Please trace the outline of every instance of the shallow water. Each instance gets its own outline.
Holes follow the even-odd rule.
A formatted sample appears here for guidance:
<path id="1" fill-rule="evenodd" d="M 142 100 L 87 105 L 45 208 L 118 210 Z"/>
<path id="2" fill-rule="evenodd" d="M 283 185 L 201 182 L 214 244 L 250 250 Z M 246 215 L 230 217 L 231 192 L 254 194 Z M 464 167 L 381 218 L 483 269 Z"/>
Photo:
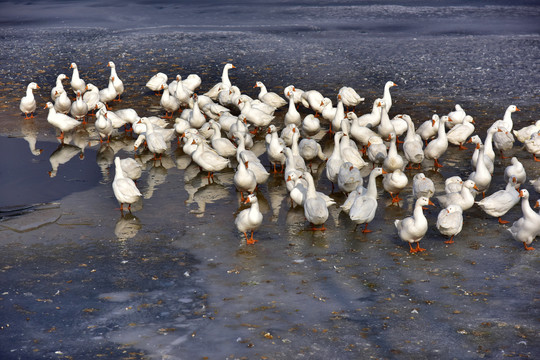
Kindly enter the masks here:
<path id="1" fill-rule="evenodd" d="M 163 8 L 138 3 L 154 21 L 164 12 L 182 14 L 183 21 L 132 22 L 142 13 L 135 9 L 113 24 L 99 15 L 103 9 L 87 9 L 84 22 L 74 25 L 81 4 L 73 3 L 60 24 L 47 15 L 55 9 L 48 1 L 33 4 L 44 13 L 20 12 L 21 4 L 2 7 L 33 19 L 29 24 L 1 14 L 0 134 L 1 163 L 0 228 L 0 354 L 3 359 L 63 358 L 264 358 L 279 359 L 302 358 L 476 358 L 537 357 L 540 352 L 538 317 L 538 252 L 526 252 L 505 229 L 475 206 L 465 213 L 464 227 L 455 244 L 447 245 L 435 227 L 439 207 L 425 211 L 430 227 L 421 245 L 429 250 L 412 256 L 396 234 L 392 221 L 410 215 L 413 200 L 409 185 L 400 195 L 405 201 L 393 207 L 379 180 L 379 206 L 369 234 L 363 235 L 337 206 L 331 206 L 325 233 L 310 231 L 300 208 L 290 208 L 283 176 L 275 175 L 256 192 L 265 219 L 254 235 L 260 242 L 248 247 L 232 221 L 242 207 L 232 181 L 232 168 L 218 174 L 211 185 L 174 143 L 160 164 L 152 162 L 147 152 L 133 151 L 133 139 L 120 134 L 109 144 L 99 144 L 91 123 L 70 137 L 68 145 L 60 146 L 42 108 L 58 73 L 71 74 L 69 63 L 76 61 L 83 77 L 102 88 L 108 75 L 107 61 L 114 61 L 126 86 L 124 101 L 113 108 L 134 107 L 140 115 L 162 115 L 158 99 L 143 86 L 150 76 L 161 70 L 169 75 L 197 73 L 203 78 L 202 93 L 219 81 L 223 65 L 230 61 L 238 67 L 230 72 L 232 82 L 255 98 L 254 82 L 260 80 L 277 93 L 291 83 L 302 89 L 316 89 L 333 99 L 340 86 L 353 86 L 366 100 L 356 113 L 368 112 L 387 79 L 397 82 L 392 113 L 409 113 L 417 126 L 435 113 L 446 114 L 458 102 L 477 120 L 477 132 L 484 139 L 486 129 L 513 102 L 522 110 L 512 116 L 517 129 L 539 119 L 537 69 L 540 45 L 537 25 L 538 9 L 525 2 L 511 8 L 499 1 L 485 7 L 469 3 L 413 3 L 409 6 L 341 2 L 315 6 L 308 4 L 258 5 L 253 15 L 243 6 L 206 2 L 194 12 L 163 3 Z M 138 185 L 144 198 L 133 206 L 133 213 L 120 215 L 111 187 L 114 155 L 137 158 L 146 165 Z M 469 151 L 450 146 L 439 172 L 432 171 L 430 161 L 424 161 L 424 173 L 434 181 L 440 194 L 445 177 L 470 174 Z M 36 119 L 22 120 L 17 105 L 27 83 L 34 80 L 40 84 Z M 517 141 L 511 153 L 524 163 L 530 180 L 540 176 L 540 169 Z M 509 160 L 498 159 L 490 192 L 503 188 L 502 174 Z M 318 190 L 330 195 L 332 188 L 321 165 L 315 175 Z M 512 222 L 522 215 L 518 205 L 505 216 Z M 321 139 L 326 154 L 333 150 L 330 136 Z M 332 197 L 341 205 L 346 196 L 335 192 Z M 285 110 L 279 111 L 276 124 L 281 125 Z M 527 183 L 533 201 L 539 197 Z M 259 149 L 264 137 L 256 137 Z"/>

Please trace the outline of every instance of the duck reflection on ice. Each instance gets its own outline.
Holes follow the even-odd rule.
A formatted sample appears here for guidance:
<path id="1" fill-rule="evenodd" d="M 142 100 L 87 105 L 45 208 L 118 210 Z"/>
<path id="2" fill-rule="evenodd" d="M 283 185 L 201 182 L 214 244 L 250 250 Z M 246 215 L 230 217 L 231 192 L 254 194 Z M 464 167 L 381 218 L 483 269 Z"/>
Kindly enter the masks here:
<path id="1" fill-rule="evenodd" d="M 49 159 L 52 169 L 48 173 L 51 178 L 56 176 L 59 166 L 64 164 L 70 161 L 75 155 L 80 154 L 81 150 L 79 147 L 73 145 L 67 144 L 60 144 L 56 150 L 50 155 Z"/>
<path id="2" fill-rule="evenodd" d="M 86 147 L 90 145 L 90 134 L 86 128 L 84 127 L 79 127 L 73 134 L 72 140 L 74 145 L 80 148 L 80 154 L 79 156 L 81 160 L 84 159 L 84 152 Z"/>
<path id="3" fill-rule="evenodd" d="M 122 214 L 122 215 L 117 222 L 114 230 L 115 234 L 120 241 L 124 241 L 133 238 L 138 232 L 142 227 L 142 225 L 139 219 L 131 213 Z"/>
<path id="4" fill-rule="evenodd" d="M 21 130 L 24 136 L 24 140 L 28 142 L 30 150 L 34 156 L 39 156 L 43 151 L 43 149 L 36 149 L 36 144 L 38 132 L 37 128 L 35 124 L 34 119 L 30 118 L 31 119 L 24 119 L 22 122 Z"/>
<path id="5" fill-rule="evenodd" d="M 230 196 L 229 188 L 232 183 L 232 174 L 224 173 L 216 174 L 214 179 L 215 181 L 211 183 L 208 183 L 206 176 L 199 168 L 196 164 L 192 164 L 186 168 L 184 175 L 185 182 L 184 187 L 188 194 L 188 199 L 185 200 L 185 204 L 189 205 L 196 202 L 198 208 L 189 211 L 197 217 L 203 217 L 205 213 L 207 204 L 211 204 L 217 202 Z"/>
<path id="6" fill-rule="evenodd" d="M 103 184 L 110 182 L 110 166 L 113 164 L 115 155 L 114 149 L 111 147 L 110 143 L 102 143 L 96 155 L 96 162 L 100 169 L 103 178 L 101 182 Z"/>

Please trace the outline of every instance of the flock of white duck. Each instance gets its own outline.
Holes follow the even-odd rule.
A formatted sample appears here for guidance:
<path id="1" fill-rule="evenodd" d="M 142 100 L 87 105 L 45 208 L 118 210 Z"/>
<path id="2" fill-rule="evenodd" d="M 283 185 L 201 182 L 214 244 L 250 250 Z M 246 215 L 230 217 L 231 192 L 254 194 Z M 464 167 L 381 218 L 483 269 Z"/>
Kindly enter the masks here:
<path id="1" fill-rule="evenodd" d="M 239 231 L 244 233 L 247 244 L 256 243 L 253 234 L 263 220 L 254 191 L 269 178 L 270 174 L 261 161 L 261 156 L 250 150 L 257 132 L 265 132 L 266 156 L 272 167 L 271 171 L 284 175 L 292 206 L 303 206 L 305 217 L 314 230 L 323 230 L 329 215 L 328 207 L 338 205 L 331 197 L 317 190 L 311 171 L 312 162 L 322 163 L 332 186 L 349 195 L 341 208 L 357 226 L 363 225 L 362 233 L 370 232 L 367 226 L 375 217 L 377 206 L 377 177 L 383 175 L 382 185 L 396 203 L 400 202 L 399 193 L 410 183 L 405 169 L 420 169 L 425 159 L 432 160 L 435 169 L 443 166 L 440 162 L 450 143 L 463 148 L 465 142 L 476 143 L 476 149 L 471 159 L 472 172 L 466 180 L 456 175 L 445 180 L 445 194 L 435 197 L 441 207 L 436 226 L 440 233 L 450 238 L 450 244 L 463 227 L 463 213 L 476 204 L 487 214 L 505 223 L 502 217 L 521 200 L 522 216 L 507 230 L 530 251 L 532 242 L 540 233 L 540 215 L 530 207 L 528 190 L 519 188 L 527 181 L 524 165 L 514 156 L 504 171 L 505 188 L 484 196 L 490 187 L 497 150 L 501 157 L 514 146 L 514 135 L 535 158 L 540 154 L 540 121 L 518 130 L 513 129 L 512 113 L 520 110 L 514 105 L 508 106 L 502 120 L 494 121 L 483 140 L 475 134 L 474 119 L 457 104 L 454 111 L 440 117 L 436 115 L 416 128 L 410 116 L 405 114 L 388 117 L 392 104 L 390 89 L 397 85 L 390 81 L 385 84 L 383 96 L 374 100 L 371 112 L 358 116 L 353 109 L 365 100 L 351 87 L 342 87 L 336 97 L 337 104 L 316 90 L 303 91 L 292 85 L 285 87 L 283 96 L 269 91 L 261 81 L 253 86 L 260 89 L 257 99 L 253 99 L 232 84 L 228 72 L 236 66 L 229 64 L 224 65 L 221 81 L 201 96 L 194 93 L 201 86 L 201 78 L 193 73 L 184 79 L 179 75 L 169 84 L 167 74 L 159 73 L 149 79 L 146 86 L 160 96 L 160 105 L 165 111 L 165 117 L 150 116 L 140 117 L 134 109 L 109 110 L 109 103 L 119 99 L 125 90 L 112 62 L 108 62 L 111 71 L 108 86 L 101 90 L 81 79 L 76 63 L 71 64 L 72 73 L 70 84 L 76 99 L 71 100 L 63 84 L 68 77 L 61 73 L 51 91 L 51 101 L 46 104 L 48 122 L 60 131 L 59 139 L 64 141 L 64 134 L 84 124 L 88 115 L 95 111 L 95 128 L 102 141 L 107 141 L 120 129 L 137 133 L 135 148 L 145 146 L 154 154 L 156 161 L 175 141 L 208 176 L 208 182 L 213 181 L 213 174 L 235 166 L 234 183 L 244 202 L 251 205 L 236 215 L 235 223 Z M 416 201 L 412 215 L 394 222 L 398 235 L 409 244 L 411 253 L 423 251 L 419 243 L 428 230 L 428 222 L 423 212 L 425 206 L 435 204 L 429 199 L 435 195 L 434 183 L 422 173 L 417 173 L 412 180 L 412 191 Z M 121 209 L 126 203 L 129 209 L 142 196 L 133 180 L 141 176 L 141 165 L 133 159 L 115 157 L 116 172 L 112 187 Z M 32 81 L 20 103 L 20 109 L 27 118 L 32 117 L 37 105 L 32 92 L 40 87 Z M 326 157 L 319 142 L 326 129 L 333 134 L 334 145 L 331 155 Z M 365 187 L 360 169 L 372 167 Z M 540 193 L 540 178 L 529 182 Z M 275 113 L 280 107 L 285 114 L 278 123 Z M 308 115 L 303 117 L 298 110 L 301 103 Z M 180 116 L 172 121 L 173 114 L 180 110 Z M 478 192 L 483 194 L 482 200 L 475 201 Z"/>

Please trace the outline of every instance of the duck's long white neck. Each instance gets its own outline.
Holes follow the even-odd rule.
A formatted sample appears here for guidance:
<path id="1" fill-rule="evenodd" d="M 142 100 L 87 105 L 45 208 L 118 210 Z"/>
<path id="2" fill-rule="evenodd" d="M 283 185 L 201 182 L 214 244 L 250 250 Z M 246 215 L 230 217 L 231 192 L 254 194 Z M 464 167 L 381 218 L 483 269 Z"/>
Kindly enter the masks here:
<path id="1" fill-rule="evenodd" d="M 224 67 L 222 74 L 222 84 L 227 87 L 230 88 L 232 85 L 231 81 L 230 81 L 228 73 L 229 67 Z"/>
<path id="2" fill-rule="evenodd" d="M 418 222 L 423 222 L 427 223 L 427 220 L 423 212 L 423 209 L 421 204 L 417 203 L 416 202 L 415 207 L 413 212 L 413 216 L 415 224 L 420 223 Z"/>
<path id="3" fill-rule="evenodd" d="M 503 119 L 504 125 L 505 123 L 505 127 L 508 131 L 512 131 L 513 125 L 512 115 L 512 111 L 509 109 L 508 108 L 505 112 Z"/>
<path id="4" fill-rule="evenodd" d="M 385 103 L 385 108 L 387 112 L 389 111 L 392 105 L 392 100 L 390 90 L 391 85 L 390 84 L 386 84 L 388 85 L 385 85 L 383 96 L 383 99 Z"/>
<path id="5" fill-rule="evenodd" d="M 447 140 L 446 129 L 445 125 L 445 121 L 443 120 L 439 120 L 438 137 L 438 138 L 443 140 Z"/>
<path id="6" fill-rule="evenodd" d="M 307 174 L 305 177 L 308 184 L 306 198 L 312 198 L 317 196 L 316 191 L 316 190 L 313 178 L 311 175 Z"/>
<path id="7" fill-rule="evenodd" d="M 261 89 L 260 90 L 259 96 L 262 96 L 266 94 L 267 93 L 267 89 L 265 85 L 264 84 L 261 84 L 257 86 Z"/>
<path id="8" fill-rule="evenodd" d="M 113 77 L 117 78 L 117 73 L 115 67 L 113 67 L 115 66 L 111 67 L 111 77 Z"/>
<path id="9" fill-rule="evenodd" d="M 367 185 L 366 195 L 375 199 L 377 198 L 376 178 L 381 174 L 374 171 L 373 170 L 370 174 L 368 181 L 368 187 Z"/>
<path id="10" fill-rule="evenodd" d="M 538 215 L 531 207 L 529 201 L 529 197 L 528 195 L 522 197 L 521 205 L 522 211 L 524 218 L 529 219 L 533 218 L 538 217 Z"/>
<path id="11" fill-rule="evenodd" d="M 491 159 L 491 154 L 492 154 L 494 158 L 495 155 L 493 149 L 493 145 L 492 141 L 495 131 L 492 131 L 488 130 L 484 143 L 484 151 Z"/>
<path id="12" fill-rule="evenodd" d="M 407 127 L 407 132 L 405 137 L 405 141 L 409 141 L 414 139 L 416 134 L 414 124 L 411 119 L 407 118 L 406 117 Z"/>

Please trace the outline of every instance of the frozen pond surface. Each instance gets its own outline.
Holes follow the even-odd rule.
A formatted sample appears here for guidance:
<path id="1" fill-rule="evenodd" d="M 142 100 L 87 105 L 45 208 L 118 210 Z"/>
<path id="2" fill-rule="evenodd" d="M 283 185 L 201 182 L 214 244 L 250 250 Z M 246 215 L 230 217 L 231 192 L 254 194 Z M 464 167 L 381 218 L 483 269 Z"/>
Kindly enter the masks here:
<path id="1" fill-rule="evenodd" d="M 283 176 L 274 174 L 257 192 L 265 220 L 254 236 L 260 241 L 249 247 L 234 226 L 234 216 L 242 207 L 232 181 L 233 169 L 220 172 L 212 185 L 174 142 L 161 163 L 153 164 L 149 152 L 133 151 L 133 139 L 120 134 L 109 144 L 99 144 L 92 123 L 69 137 L 68 144 L 60 147 L 42 109 L 59 72 L 71 76 L 70 63 L 76 61 L 83 77 L 101 88 L 107 83 L 107 61 L 114 61 L 126 86 L 124 101 L 113 108 L 133 107 L 141 115 L 163 115 L 158 100 L 143 84 L 159 70 L 169 75 L 197 73 L 202 77 L 201 93 L 219 81 L 224 63 L 232 62 L 231 81 L 244 92 L 256 98 L 255 81 L 260 80 L 279 94 L 289 83 L 306 90 L 315 88 L 334 100 L 340 86 L 353 86 L 366 100 L 356 112 L 367 113 L 388 79 L 397 83 L 391 115 L 409 113 L 417 126 L 435 113 L 445 115 L 458 103 L 475 118 L 481 139 L 493 121 L 502 117 L 507 105 L 516 104 L 522 111 L 513 115 L 516 130 L 540 118 L 538 103 L 539 9 L 532 3 L 489 2 L 488 7 L 469 2 L 409 2 L 407 7 L 397 3 L 354 2 L 257 4 L 200 2 L 200 6 L 137 2 L 133 8 L 88 6 L 75 2 L 60 11 L 56 2 L 35 1 L 31 6 L 1 2 L 0 137 L 1 162 L 0 223 L 0 359 L 85 358 L 193 359 L 208 358 L 329 359 L 392 358 L 415 359 L 538 358 L 540 351 L 538 250 L 526 252 L 499 223 L 476 206 L 465 212 L 464 229 L 450 246 L 434 227 L 439 207 L 426 210 L 430 229 L 421 244 L 428 251 L 412 255 L 396 233 L 392 220 L 410 215 L 413 199 L 410 184 L 401 194 L 401 206 L 392 206 L 379 181 L 379 206 L 369 234 L 365 235 L 334 205 L 324 233 L 310 232 L 301 208 L 291 209 Z M 120 215 L 111 187 L 114 156 L 136 157 L 146 165 L 138 184 L 144 198 L 133 206 L 133 214 Z M 423 172 L 435 182 L 438 195 L 447 176 L 469 174 L 471 150 L 461 151 L 450 145 L 441 171 L 433 172 L 426 159 Z M 29 81 L 35 81 L 43 88 L 37 91 L 38 107 L 36 119 L 22 120 L 17 104 Z M 510 152 L 526 165 L 528 179 L 540 177 L 540 169 L 518 141 Z M 489 193 L 503 188 L 503 169 L 511 161 L 498 158 Z M 330 195 L 331 186 L 321 165 L 315 172 L 318 190 Z M 327 134 L 320 140 L 327 155 L 332 151 L 333 141 Z M 522 215 L 518 205 L 505 216 L 512 222 Z M 265 149 L 262 133 L 256 139 L 256 149 Z M 278 111 L 276 124 L 281 128 L 285 110 Z M 346 196 L 334 192 L 334 200 L 341 205 Z M 539 197 L 527 182 L 532 201 Z"/>

